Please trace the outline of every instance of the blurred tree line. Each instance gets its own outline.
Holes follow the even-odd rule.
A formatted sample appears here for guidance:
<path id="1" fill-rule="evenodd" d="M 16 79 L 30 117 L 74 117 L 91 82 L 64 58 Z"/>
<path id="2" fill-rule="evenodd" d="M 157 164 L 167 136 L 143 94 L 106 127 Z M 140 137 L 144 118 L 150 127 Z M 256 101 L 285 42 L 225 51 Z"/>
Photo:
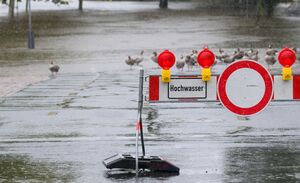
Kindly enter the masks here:
<path id="1" fill-rule="evenodd" d="M 2 4 L 4 4 L 8 5 L 9 10 L 8 15 L 10 17 L 14 17 L 15 4 L 16 2 L 20 2 L 23 0 L 0 0 Z M 53 3 L 58 4 L 68 4 L 68 0 L 51 0 Z M 79 0 L 79 4 L 78 8 L 79 10 L 83 10 L 83 0 Z M 29 0 L 25 0 L 26 2 L 26 14 L 28 11 Z M 41 1 L 43 0 L 39 0 L 37 1 Z M 44 1 L 48 1 L 50 0 L 46 0 Z M 35 1 L 37 0 L 32 0 Z"/>
<path id="2" fill-rule="evenodd" d="M 249 6 L 253 5 L 257 7 L 258 15 L 263 16 L 271 16 L 277 3 L 282 2 L 290 2 L 294 0 L 224 0 L 222 1 L 212 1 L 210 2 L 229 4 L 227 3 L 231 3 L 237 8 L 250 5 Z M 7 4 L 9 9 L 9 16 L 14 18 L 15 1 L 20 1 L 22 0 L 0 0 L 1 1 L 2 1 L 2 4 Z M 168 0 L 156 0 L 159 1 L 159 7 L 163 9 L 168 8 Z M 68 0 L 52 0 L 53 3 L 59 4 L 68 4 Z M 83 10 L 83 0 L 79 0 L 78 8 L 79 10 Z M 28 1 L 30 0 L 25 0 L 26 2 L 26 13 L 28 9 Z M 48 1 L 50 0 L 45 0 Z M 143 0 L 138 0 L 141 1 Z"/>

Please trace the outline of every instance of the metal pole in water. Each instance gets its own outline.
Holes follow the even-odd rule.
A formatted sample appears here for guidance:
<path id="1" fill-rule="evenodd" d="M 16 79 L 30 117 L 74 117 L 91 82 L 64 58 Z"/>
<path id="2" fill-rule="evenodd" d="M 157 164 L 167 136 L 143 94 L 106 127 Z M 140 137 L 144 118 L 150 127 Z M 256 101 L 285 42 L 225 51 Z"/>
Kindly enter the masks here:
<path id="1" fill-rule="evenodd" d="M 139 105 L 138 107 L 139 111 L 139 117 L 138 115 L 139 120 L 139 123 L 141 124 L 139 124 L 141 136 L 141 140 L 142 150 L 143 156 L 145 156 L 145 150 L 143 134 L 142 116 L 143 102 L 143 88 L 144 74 L 144 70 L 140 70 L 139 85 L 139 103 L 138 101 Z"/>
<path id="2" fill-rule="evenodd" d="M 136 177 L 138 177 L 139 168 L 138 167 L 138 143 L 139 129 L 139 124 L 137 123 L 139 123 L 137 120 L 136 129 L 136 159 L 135 157 L 136 161 Z"/>
<path id="3" fill-rule="evenodd" d="M 138 113 L 137 117 L 136 132 L 136 176 L 138 176 L 138 170 L 139 172 L 138 163 L 138 143 L 139 131 L 141 134 L 141 139 L 143 154 L 144 157 L 145 155 L 145 151 L 143 138 L 142 123 L 142 117 L 143 99 L 143 84 L 144 74 L 144 70 L 140 70 L 139 84 L 139 88 L 138 105 Z"/>
<path id="4" fill-rule="evenodd" d="M 32 30 L 32 26 L 31 13 L 31 0 L 27 0 L 29 1 L 28 4 L 29 11 L 28 14 L 29 18 L 28 16 L 29 21 L 29 25 L 28 36 L 28 48 L 30 49 L 34 49 L 35 45 L 34 47 L 34 34 Z"/>

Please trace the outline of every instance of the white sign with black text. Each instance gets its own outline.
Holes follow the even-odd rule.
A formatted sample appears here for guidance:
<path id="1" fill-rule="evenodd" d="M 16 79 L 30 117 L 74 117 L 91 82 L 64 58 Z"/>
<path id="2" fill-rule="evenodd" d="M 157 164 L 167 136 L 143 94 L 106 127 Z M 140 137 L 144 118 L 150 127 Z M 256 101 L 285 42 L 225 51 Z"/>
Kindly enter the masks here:
<path id="1" fill-rule="evenodd" d="M 202 81 L 202 79 L 196 78 L 173 78 L 169 84 L 168 87 L 168 98 L 171 99 L 187 99 L 191 98 L 196 99 L 203 99 L 207 98 L 207 82 Z"/>

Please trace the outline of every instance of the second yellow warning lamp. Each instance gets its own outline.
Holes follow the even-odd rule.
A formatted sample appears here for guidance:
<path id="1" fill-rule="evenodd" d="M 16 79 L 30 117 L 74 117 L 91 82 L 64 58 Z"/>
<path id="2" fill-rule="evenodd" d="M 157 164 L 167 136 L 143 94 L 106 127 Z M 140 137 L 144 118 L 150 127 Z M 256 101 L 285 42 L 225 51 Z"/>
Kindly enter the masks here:
<path id="1" fill-rule="evenodd" d="M 171 73 L 170 69 L 175 63 L 175 59 L 176 61 L 175 55 L 171 52 L 167 50 L 166 50 L 159 54 L 158 59 L 158 63 L 159 65 L 162 69 L 161 77 L 162 81 L 166 83 L 170 82 L 171 78 Z"/>
<path id="2" fill-rule="evenodd" d="M 278 57 L 279 63 L 283 66 L 282 71 L 282 79 L 287 81 L 292 79 L 292 71 L 291 67 L 294 63 L 296 59 L 296 55 L 294 51 L 292 49 L 288 48 L 284 48 L 279 54 Z"/>
<path id="3" fill-rule="evenodd" d="M 215 60 L 215 56 L 213 52 L 211 51 L 206 47 L 198 54 L 197 60 L 199 64 L 202 68 L 202 80 L 205 81 L 209 81 L 211 78 L 211 69 L 210 69 L 212 65 L 213 65 Z"/>

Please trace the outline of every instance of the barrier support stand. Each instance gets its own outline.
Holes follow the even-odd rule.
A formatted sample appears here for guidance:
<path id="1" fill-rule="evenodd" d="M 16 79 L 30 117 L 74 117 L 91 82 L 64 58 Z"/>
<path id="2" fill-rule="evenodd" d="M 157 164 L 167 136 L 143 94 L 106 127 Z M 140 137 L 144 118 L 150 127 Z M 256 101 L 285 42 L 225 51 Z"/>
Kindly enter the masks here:
<path id="1" fill-rule="evenodd" d="M 137 120 L 136 125 L 136 149 L 135 156 L 128 154 L 116 154 L 105 159 L 103 161 L 104 166 L 109 169 L 130 169 L 136 171 L 136 177 L 138 177 L 140 169 L 146 169 L 152 172 L 163 172 L 168 173 L 171 175 L 178 175 L 180 170 L 180 169 L 171 163 L 158 156 L 145 156 L 145 148 L 143 132 L 142 120 L 143 98 L 143 92 L 144 74 L 144 70 L 140 70 L 139 85 L 138 108 Z M 138 156 L 138 143 L 139 133 L 141 137 L 142 156 Z"/>

